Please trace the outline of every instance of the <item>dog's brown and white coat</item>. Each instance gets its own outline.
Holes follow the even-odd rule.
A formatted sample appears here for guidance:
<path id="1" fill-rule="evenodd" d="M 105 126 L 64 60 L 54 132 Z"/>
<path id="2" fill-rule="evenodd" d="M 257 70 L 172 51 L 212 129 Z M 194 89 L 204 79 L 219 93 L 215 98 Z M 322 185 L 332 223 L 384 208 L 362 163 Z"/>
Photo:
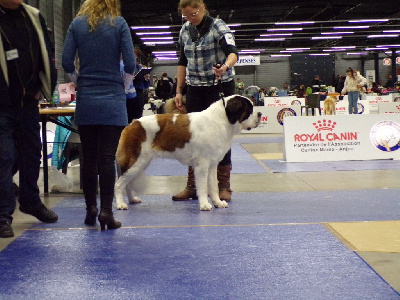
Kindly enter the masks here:
<path id="1" fill-rule="evenodd" d="M 116 181 L 115 190 L 117 209 L 127 209 L 128 207 L 123 198 L 125 190 L 130 203 L 137 203 L 141 201 L 135 195 L 143 185 L 144 171 L 154 157 L 173 158 L 194 168 L 200 210 L 211 210 L 212 206 L 208 201 L 208 194 L 215 207 L 223 208 L 228 207 L 227 203 L 219 199 L 217 175 L 217 166 L 231 146 L 232 138 L 243 129 L 249 130 L 258 126 L 260 122 L 260 113 L 253 113 L 253 106 L 249 99 L 238 95 L 234 95 L 225 98 L 225 103 L 221 100 L 217 101 L 204 111 L 186 114 L 162 114 L 143 117 L 134 121 L 123 130 L 117 152 L 117 161 L 123 175 Z"/>

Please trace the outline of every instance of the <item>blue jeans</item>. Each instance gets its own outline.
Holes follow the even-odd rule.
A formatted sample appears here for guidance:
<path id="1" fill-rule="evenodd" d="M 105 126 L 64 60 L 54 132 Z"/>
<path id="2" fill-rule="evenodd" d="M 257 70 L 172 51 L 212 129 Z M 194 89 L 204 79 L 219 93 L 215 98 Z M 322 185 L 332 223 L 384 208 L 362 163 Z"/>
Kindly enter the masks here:
<path id="1" fill-rule="evenodd" d="M 22 207 L 33 208 L 41 204 L 39 193 L 38 181 L 39 175 L 41 154 L 42 144 L 41 146 L 40 132 L 38 102 L 32 99 L 25 104 L 23 108 L 5 107 L 0 107 L 0 221 L 5 221 L 12 222 L 12 216 L 16 206 L 16 202 L 13 184 L 13 176 L 19 169 L 19 202 Z"/>
<path id="2" fill-rule="evenodd" d="M 358 106 L 359 92 L 357 91 L 353 92 L 348 92 L 349 110 L 349 114 L 353 114 L 353 107 L 354 109 L 354 114 L 358 114 Z"/>

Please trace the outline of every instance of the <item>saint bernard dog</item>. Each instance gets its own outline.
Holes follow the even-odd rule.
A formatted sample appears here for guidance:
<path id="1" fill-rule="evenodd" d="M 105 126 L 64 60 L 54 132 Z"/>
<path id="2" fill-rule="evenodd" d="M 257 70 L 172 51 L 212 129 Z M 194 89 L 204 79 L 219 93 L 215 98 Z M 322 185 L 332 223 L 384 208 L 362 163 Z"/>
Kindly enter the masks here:
<path id="1" fill-rule="evenodd" d="M 136 196 L 144 184 L 144 171 L 149 164 L 153 157 L 176 159 L 182 163 L 194 167 L 200 210 L 210 211 L 213 207 L 208 201 L 208 194 L 216 208 L 225 208 L 229 205 L 219 198 L 217 175 L 217 166 L 231 146 L 233 136 L 240 133 L 242 129 L 249 130 L 256 127 L 260 124 L 261 113 L 253 113 L 253 105 L 248 98 L 238 95 L 234 95 L 218 101 L 204 111 L 186 114 L 162 114 L 146 116 L 134 121 L 123 130 L 119 143 L 116 156 L 122 174 L 115 184 L 115 192 L 117 209 L 128 209 L 128 205 L 124 201 L 124 191 L 130 203 L 138 203 L 142 201 Z"/>

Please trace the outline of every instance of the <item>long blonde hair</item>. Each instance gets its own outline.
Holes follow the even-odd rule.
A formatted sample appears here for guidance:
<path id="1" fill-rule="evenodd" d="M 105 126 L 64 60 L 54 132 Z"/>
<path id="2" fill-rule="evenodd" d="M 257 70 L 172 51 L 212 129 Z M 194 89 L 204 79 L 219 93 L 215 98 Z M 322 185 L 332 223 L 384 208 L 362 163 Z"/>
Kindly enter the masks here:
<path id="1" fill-rule="evenodd" d="M 92 32 L 95 30 L 99 24 L 109 16 L 110 18 L 110 24 L 113 25 L 113 21 L 116 17 L 121 15 L 121 7 L 120 0 L 86 0 L 82 5 L 77 15 L 78 16 L 83 16 L 83 15 L 88 17 L 88 22 Z"/>

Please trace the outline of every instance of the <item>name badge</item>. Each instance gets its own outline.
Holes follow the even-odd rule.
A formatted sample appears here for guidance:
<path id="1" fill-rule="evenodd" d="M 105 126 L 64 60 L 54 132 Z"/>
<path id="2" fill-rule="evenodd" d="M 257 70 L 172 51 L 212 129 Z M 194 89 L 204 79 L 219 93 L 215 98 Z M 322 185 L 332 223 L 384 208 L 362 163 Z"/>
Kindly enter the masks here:
<path id="1" fill-rule="evenodd" d="M 13 50 L 6 51 L 6 58 L 8 61 L 13 60 L 19 58 L 18 50 L 17 49 L 13 49 Z"/>

